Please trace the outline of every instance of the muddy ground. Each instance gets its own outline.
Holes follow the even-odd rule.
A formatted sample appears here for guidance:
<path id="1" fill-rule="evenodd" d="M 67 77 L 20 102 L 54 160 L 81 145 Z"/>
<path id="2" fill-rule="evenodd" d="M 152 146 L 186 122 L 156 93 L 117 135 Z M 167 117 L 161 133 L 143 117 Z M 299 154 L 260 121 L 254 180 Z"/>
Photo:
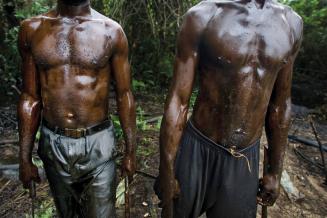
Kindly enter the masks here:
<path id="1" fill-rule="evenodd" d="M 306 146 L 298 142 L 290 141 L 286 155 L 284 167 L 294 185 L 301 193 L 302 198 L 297 200 L 291 200 L 283 189 L 279 198 L 275 205 L 269 209 L 269 217 L 327 217 L 327 186 L 323 185 L 324 175 L 319 164 L 322 160 L 318 149 L 313 147 Z M 31 211 L 31 202 L 27 191 L 23 189 L 18 180 L 17 167 L 16 168 L 18 149 L 16 142 L 3 145 L 0 144 L 0 167 L 8 164 L 14 169 L 10 170 L 1 171 L 0 182 L 0 217 L 30 217 Z M 138 170 L 154 176 L 158 174 L 159 155 L 158 150 L 158 137 L 159 133 L 157 121 L 149 123 L 143 121 L 162 114 L 162 107 L 163 97 L 154 96 L 146 98 L 138 96 L 139 107 L 142 108 L 143 119 L 139 121 L 139 129 L 137 137 L 138 145 Z M 131 187 L 131 213 L 133 218 L 146 217 L 160 217 L 160 210 L 158 207 L 158 200 L 152 189 L 154 180 L 148 176 L 139 173 L 135 177 Z M 8 104 L 0 107 L 0 140 L 17 139 L 16 120 L 14 104 Z M 37 198 L 35 203 L 36 213 L 37 217 L 56 217 L 51 195 L 46 179 L 44 177 L 42 183 L 37 186 Z M 308 120 L 308 113 L 313 113 L 315 112 L 301 107 L 295 107 L 298 115 L 293 117 L 293 124 L 289 134 L 316 141 Z M 318 121 L 316 123 L 318 132 L 322 141 L 326 146 L 327 138 L 327 127 L 326 122 Z M 124 211 L 124 204 L 117 204 L 117 209 L 118 217 L 123 217 Z M 267 144 L 264 133 L 261 142 L 261 149 Z M 39 162 L 37 157 L 34 151 L 34 158 L 38 164 Z M 304 159 L 301 154 L 306 156 L 310 161 Z M 258 207 L 258 217 L 260 217 L 260 207 Z M 261 161 L 263 153 L 261 150 Z"/>

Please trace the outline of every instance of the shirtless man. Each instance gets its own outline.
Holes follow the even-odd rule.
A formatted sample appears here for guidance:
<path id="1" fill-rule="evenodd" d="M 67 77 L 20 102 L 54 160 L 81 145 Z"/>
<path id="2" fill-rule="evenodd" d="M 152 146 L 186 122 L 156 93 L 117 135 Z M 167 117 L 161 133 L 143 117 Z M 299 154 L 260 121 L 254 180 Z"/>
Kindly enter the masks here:
<path id="1" fill-rule="evenodd" d="M 126 151 L 123 163 L 123 171 L 131 177 L 135 171 L 135 109 L 133 97 L 130 87 L 130 68 L 128 60 L 128 43 L 125 35 L 119 24 L 91 9 L 89 0 L 58 0 L 56 9 L 42 15 L 28 19 L 22 22 L 19 36 L 19 48 L 23 61 L 23 88 L 18 107 L 20 142 L 20 178 L 26 188 L 30 187 L 32 180 L 39 182 L 39 177 L 36 166 L 32 162 L 32 151 L 36 133 L 41 122 L 41 138 L 38 153 L 44 163 L 45 169 L 55 201 L 59 217 L 115 217 L 115 163 L 114 159 L 115 143 L 112 123 L 108 118 L 108 95 L 111 78 L 115 81 L 119 116 L 125 136 Z"/>
<path id="2" fill-rule="evenodd" d="M 291 9 L 272 0 L 253 0 L 217 1 L 203 1 L 188 11 L 180 31 L 173 80 L 166 104 L 160 139 L 161 156 L 159 177 L 155 187 L 161 201 L 163 217 L 172 217 L 181 218 L 196 217 L 205 212 L 208 218 L 234 217 L 256 217 L 256 201 L 265 205 L 273 205 L 279 194 L 280 180 L 291 113 L 291 82 L 293 65 L 301 43 L 302 33 L 302 19 Z M 259 181 L 258 176 L 259 154 L 259 141 L 265 124 L 268 141 L 268 171 L 266 176 Z M 189 101 L 197 73 L 199 78 L 199 90 L 192 117 L 187 121 Z"/>

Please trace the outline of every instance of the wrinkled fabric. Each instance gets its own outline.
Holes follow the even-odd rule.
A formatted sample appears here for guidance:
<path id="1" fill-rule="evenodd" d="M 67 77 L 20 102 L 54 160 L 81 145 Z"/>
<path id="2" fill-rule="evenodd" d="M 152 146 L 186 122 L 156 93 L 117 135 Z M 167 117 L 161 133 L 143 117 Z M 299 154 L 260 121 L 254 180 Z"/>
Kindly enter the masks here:
<path id="1" fill-rule="evenodd" d="M 55 134 L 50 130 L 43 126 L 41 130 L 41 138 L 38 153 L 44 164 L 45 171 L 49 182 L 51 191 L 53 195 L 57 210 L 59 216 L 64 218 L 79 217 L 96 218 L 116 217 L 115 212 L 116 169 L 115 160 L 115 142 L 113 126 L 111 125 L 109 128 L 89 136 L 75 139 Z"/>
<path id="2" fill-rule="evenodd" d="M 197 218 L 206 211 L 207 218 L 252 218 L 256 217 L 256 209 L 257 211 L 256 199 L 258 188 L 259 154 L 259 140 L 245 149 L 236 151 L 247 158 L 238 158 L 230 154 L 226 148 L 214 142 L 203 134 L 189 121 L 183 135 L 176 158 L 175 165 L 175 173 L 180 186 L 181 192 L 180 196 L 174 201 L 174 218 Z"/>

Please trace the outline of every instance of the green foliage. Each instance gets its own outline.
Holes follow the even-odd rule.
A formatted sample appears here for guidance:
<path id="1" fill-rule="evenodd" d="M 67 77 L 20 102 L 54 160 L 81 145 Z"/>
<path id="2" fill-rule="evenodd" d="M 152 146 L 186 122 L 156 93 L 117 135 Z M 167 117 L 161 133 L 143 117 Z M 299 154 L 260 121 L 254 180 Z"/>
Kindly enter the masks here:
<path id="1" fill-rule="evenodd" d="M 18 26 L 9 26 L 7 21 L 5 22 L 7 18 L 5 10 L 9 7 L 15 9 L 15 17 L 19 22 L 27 18 L 41 14 L 46 12 L 50 9 L 53 4 L 53 0 L 44 0 L 30 1 L 14 0 L 8 1 L 0 0 L 0 10 L 1 18 L 3 19 L 0 23 L 5 36 L 2 43 L 0 43 L 0 47 L 2 51 L 0 55 L 0 82 L 2 85 L 0 91 L 5 92 L 3 91 L 9 90 L 9 87 L 17 83 L 21 80 L 20 71 L 21 64 L 21 60 L 19 56 L 17 45 L 17 40 L 18 36 L 19 28 Z"/>
<path id="2" fill-rule="evenodd" d="M 137 146 L 137 156 L 140 157 L 148 157 L 155 154 L 157 151 L 154 146 L 149 146 L 149 145 L 154 142 L 152 142 L 151 138 L 147 138 L 145 137 L 141 139 L 141 145 L 143 146 Z"/>
<path id="3" fill-rule="evenodd" d="M 35 163 L 35 167 L 36 166 L 39 168 L 43 168 L 43 166 L 44 166 L 42 161 L 38 158 L 36 158 L 32 157 L 32 161 L 34 165 Z"/>
<path id="4" fill-rule="evenodd" d="M 19 76 L 19 70 L 20 62 L 19 55 L 17 47 L 17 39 L 18 31 L 19 31 L 18 27 L 13 27 L 6 32 L 5 35 L 4 43 L 6 46 L 4 49 L 5 52 L 2 54 L 0 54 L 0 81 L 4 86 L 1 88 L 8 88 L 9 85 L 15 84 Z"/>
<path id="5" fill-rule="evenodd" d="M 136 124 L 138 132 L 139 131 L 149 130 L 151 127 L 147 123 L 144 116 L 144 111 L 141 107 L 137 107 L 136 111 L 137 113 Z M 121 127 L 121 122 L 120 124 L 119 116 L 115 115 L 112 115 L 111 117 L 111 121 L 112 119 L 115 130 L 115 136 L 117 140 L 121 140 L 123 137 L 123 131 Z"/>
<path id="6" fill-rule="evenodd" d="M 32 17 L 38 15 L 43 14 L 47 12 L 51 9 L 53 3 L 51 2 L 53 1 L 45 0 L 37 0 L 39 1 L 34 1 L 30 4 L 28 4 L 24 7 L 20 8 L 21 9 L 16 10 L 16 17 L 21 20 Z"/>
<path id="7" fill-rule="evenodd" d="M 137 110 L 137 117 L 136 121 L 137 129 L 142 131 L 150 129 L 150 127 L 147 123 L 144 117 L 144 111 L 141 107 L 137 107 L 136 112 Z"/>
<path id="8" fill-rule="evenodd" d="M 43 201 L 39 208 L 36 209 L 35 214 L 35 218 L 50 218 L 55 217 L 55 209 L 54 202 L 51 200 L 46 200 L 48 201 Z M 25 214 L 25 216 L 26 218 L 30 218 L 33 217 L 29 214 Z"/>
<path id="9" fill-rule="evenodd" d="M 132 86 L 134 91 L 144 91 L 146 87 L 146 85 L 143 81 L 137 80 L 133 79 L 135 80 L 132 80 Z"/>
<path id="10" fill-rule="evenodd" d="M 198 90 L 197 90 L 193 91 L 193 92 L 191 96 L 189 106 L 190 104 L 190 108 L 193 108 L 195 104 L 197 96 L 198 96 Z"/>
<path id="11" fill-rule="evenodd" d="M 114 126 L 115 132 L 114 130 L 115 134 L 115 138 L 118 140 L 121 140 L 123 137 L 123 133 L 120 122 L 119 118 L 120 117 L 116 115 L 112 115 L 111 118 L 112 121 Z"/>
<path id="12" fill-rule="evenodd" d="M 302 48 L 298 56 L 296 65 L 295 67 L 296 71 L 300 71 L 318 78 L 327 79 L 327 65 L 326 61 L 327 53 L 327 1 L 323 0 L 303 0 L 299 1 L 291 0 L 283 0 L 282 2 L 292 7 L 302 18 L 304 22 L 304 39 L 302 44 Z"/>
<path id="13" fill-rule="evenodd" d="M 155 126 L 154 125 L 155 130 L 160 131 L 161 126 L 162 122 L 162 118 L 158 120 Z"/>
<path id="14" fill-rule="evenodd" d="M 123 0 L 119 1 L 113 0 L 102 0 L 102 4 L 94 4 L 97 5 L 103 5 L 102 11 L 105 15 L 118 21 L 123 27 L 130 43 L 131 51 L 130 58 L 132 67 L 133 75 L 138 81 L 142 81 L 146 84 L 145 88 L 151 88 L 155 87 L 159 88 L 166 87 L 170 81 L 175 53 L 176 36 L 180 25 L 182 21 L 182 15 L 193 5 L 200 1 L 198 0 L 160 0 L 138 1 L 131 1 Z"/>
<path id="15" fill-rule="evenodd" d="M 145 1 L 111 0 L 92 0 L 91 2 L 93 7 L 105 15 L 119 22 L 123 27 L 129 40 L 130 48 L 130 58 L 134 80 L 133 85 L 134 90 L 142 92 L 156 87 L 160 91 L 165 90 L 172 76 L 177 34 L 185 12 L 193 5 L 201 0 L 149 0 Z M 304 20 L 304 41 L 295 66 L 295 78 L 300 77 L 304 74 L 308 75 L 314 78 L 327 79 L 327 66 L 326 62 L 327 50 L 327 0 L 279 0 L 283 3 L 290 5 Z M 17 38 L 19 21 L 29 17 L 44 13 L 54 6 L 56 0 L 0 0 L 0 82 L 1 84 L 0 91 L 8 91 L 11 85 L 17 83 L 21 80 L 20 69 L 20 60 L 17 48 Z"/>

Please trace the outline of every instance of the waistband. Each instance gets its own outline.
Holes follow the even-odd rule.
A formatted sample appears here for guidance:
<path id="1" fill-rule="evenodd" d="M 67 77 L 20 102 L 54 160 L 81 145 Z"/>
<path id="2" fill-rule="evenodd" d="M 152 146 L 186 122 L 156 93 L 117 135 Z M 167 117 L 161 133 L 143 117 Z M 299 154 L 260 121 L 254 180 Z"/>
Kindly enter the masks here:
<path id="1" fill-rule="evenodd" d="M 88 136 L 99 132 L 112 126 L 112 121 L 108 119 L 107 119 L 100 123 L 90 127 L 84 128 L 70 129 L 72 128 L 59 128 L 58 126 L 54 126 L 48 122 L 44 119 L 42 121 L 42 125 L 44 126 L 53 132 L 53 133 L 68 137 L 77 139 L 80 138 Z"/>
<path id="2" fill-rule="evenodd" d="M 240 149 L 236 149 L 232 147 L 226 147 L 213 141 L 213 140 L 203 134 L 200 130 L 195 127 L 190 118 L 188 122 L 187 121 L 186 131 L 187 129 L 190 133 L 191 134 L 199 140 L 206 144 L 209 144 L 213 146 L 224 150 L 228 152 L 229 153 L 233 154 L 233 152 L 241 153 L 245 152 L 250 149 L 259 145 L 260 143 L 260 138 L 257 140 L 252 144 L 244 148 Z"/>

